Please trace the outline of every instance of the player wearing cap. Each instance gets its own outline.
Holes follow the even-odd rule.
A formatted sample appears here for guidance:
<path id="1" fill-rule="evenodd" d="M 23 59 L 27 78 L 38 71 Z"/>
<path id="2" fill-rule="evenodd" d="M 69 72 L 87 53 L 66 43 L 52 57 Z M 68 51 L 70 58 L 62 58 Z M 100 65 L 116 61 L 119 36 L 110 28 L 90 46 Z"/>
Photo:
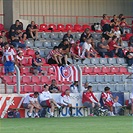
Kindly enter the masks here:
<path id="1" fill-rule="evenodd" d="M 37 50 L 35 53 L 35 58 L 32 58 L 32 65 L 33 73 L 36 74 L 40 73 L 44 74 L 44 73 L 41 68 L 42 64 L 43 66 L 42 57 L 41 59 L 40 54 Z"/>
<path id="2" fill-rule="evenodd" d="M 40 105 L 43 107 L 47 107 L 51 108 L 51 117 L 54 117 L 54 111 L 56 105 L 60 110 L 61 108 L 61 106 L 56 103 L 52 97 L 51 93 L 47 90 L 49 90 L 49 87 L 46 83 L 44 86 L 44 91 L 40 94 L 39 99 L 40 101 Z"/>
<path id="3" fill-rule="evenodd" d="M 98 100 L 95 96 L 92 91 L 92 86 L 88 86 L 87 90 L 84 92 L 83 91 L 82 100 L 83 106 L 91 108 L 90 109 L 90 116 L 93 116 L 93 113 L 94 109 L 98 109 L 100 106 L 100 104 Z"/>
<path id="4" fill-rule="evenodd" d="M 39 93 L 38 92 L 34 92 L 34 94 L 27 95 L 24 99 L 23 103 L 23 107 L 27 109 L 29 109 L 29 119 L 31 117 L 33 110 L 34 108 L 36 113 L 35 116 L 36 117 L 40 117 L 38 116 L 38 112 L 41 108 L 41 107 L 38 102 L 38 97 Z"/>

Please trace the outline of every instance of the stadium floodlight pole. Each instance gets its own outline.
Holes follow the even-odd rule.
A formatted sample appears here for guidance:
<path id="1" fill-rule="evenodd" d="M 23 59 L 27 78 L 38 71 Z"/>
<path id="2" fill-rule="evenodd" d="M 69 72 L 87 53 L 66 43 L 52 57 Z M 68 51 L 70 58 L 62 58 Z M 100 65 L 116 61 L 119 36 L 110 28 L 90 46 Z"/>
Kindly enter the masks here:
<path id="1" fill-rule="evenodd" d="M 16 74 L 17 84 L 17 93 L 20 94 L 20 71 L 17 65 L 15 65 Z"/>
<path id="2" fill-rule="evenodd" d="M 80 66 L 78 64 L 77 66 L 79 73 L 79 87 L 80 91 L 79 89 L 80 93 L 82 90 L 82 70 Z"/>

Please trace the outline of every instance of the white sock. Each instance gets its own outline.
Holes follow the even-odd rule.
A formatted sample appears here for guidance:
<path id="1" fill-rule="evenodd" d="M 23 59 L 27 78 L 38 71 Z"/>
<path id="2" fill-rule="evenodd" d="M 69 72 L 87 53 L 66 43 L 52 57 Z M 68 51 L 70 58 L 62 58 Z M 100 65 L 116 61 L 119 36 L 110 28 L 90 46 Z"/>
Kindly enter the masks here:
<path id="1" fill-rule="evenodd" d="M 53 116 L 53 112 L 51 112 L 51 116 Z"/>
<path id="2" fill-rule="evenodd" d="M 38 113 L 34 114 L 37 116 L 38 116 Z"/>
<path id="3" fill-rule="evenodd" d="M 33 115 L 31 114 L 33 113 L 29 113 L 29 116 Z"/>

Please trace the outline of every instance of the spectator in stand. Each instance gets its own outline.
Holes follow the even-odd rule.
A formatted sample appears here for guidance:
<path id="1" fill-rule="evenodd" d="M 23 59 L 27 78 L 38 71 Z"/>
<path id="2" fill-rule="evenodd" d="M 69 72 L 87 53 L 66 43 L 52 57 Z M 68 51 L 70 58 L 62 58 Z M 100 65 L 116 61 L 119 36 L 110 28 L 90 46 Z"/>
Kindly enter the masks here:
<path id="1" fill-rule="evenodd" d="M 1 36 L 3 40 L 3 42 L 7 42 L 6 32 L 5 31 L 1 31 Z"/>
<path id="2" fill-rule="evenodd" d="M 82 99 L 83 106 L 90 108 L 90 116 L 93 116 L 94 114 L 94 110 L 95 110 L 99 109 L 100 105 L 99 101 L 98 100 L 94 95 L 92 91 L 92 86 L 88 86 L 87 91 L 83 92 Z"/>
<path id="3" fill-rule="evenodd" d="M 126 21 L 126 18 L 122 18 L 121 21 L 120 25 L 122 28 L 125 27 L 130 27 Z"/>
<path id="4" fill-rule="evenodd" d="M 129 40 L 129 46 L 132 46 L 133 48 L 133 35 L 132 35 Z"/>
<path id="5" fill-rule="evenodd" d="M 20 30 L 23 30 L 23 23 L 21 22 L 19 22 L 20 28 Z"/>
<path id="6" fill-rule="evenodd" d="M 70 44 L 68 40 L 66 39 L 64 39 L 58 46 L 59 48 L 63 48 L 62 49 L 63 54 L 68 54 L 70 50 Z"/>
<path id="7" fill-rule="evenodd" d="M 38 75 L 36 74 L 42 73 L 40 74 L 44 75 L 44 72 L 41 68 L 43 64 L 42 59 L 40 56 L 40 54 L 37 50 L 35 53 L 35 58 L 32 58 L 32 70 L 33 74 Z"/>
<path id="8" fill-rule="evenodd" d="M 62 51 L 62 49 L 60 49 L 60 52 L 59 51 L 58 46 L 54 46 L 53 50 L 50 51 L 47 57 L 47 60 L 48 64 L 56 64 L 61 65 L 62 63 L 62 57 L 63 57 L 61 53 L 60 53 Z"/>
<path id="9" fill-rule="evenodd" d="M 34 21 L 31 21 L 31 24 L 28 25 L 26 29 L 27 38 L 33 38 L 34 40 L 38 39 L 38 29 Z"/>
<path id="10" fill-rule="evenodd" d="M 11 44 L 16 48 L 20 47 L 21 48 L 25 49 L 26 48 L 26 44 L 24 44 L 20 43 L 20 41 L 22 38 L 22 34 L 23 34 L 21 30 L 17 30 L 14 32 L 12 32 L 11 37 Z"/>
<path id="11" fill-rule="evenodd" d="M 109 111 L 110 115 L 111 116 L 115 116 L 113 112 L 113 106 L 115 109 L 115 114 L 118 114 L 122 105 L 119 103 L 118 102 L 119 97 L 118 96 L 114 97 L 112 95 L 110 91 L 110 88 L 109 87 L 105 87 L 104 90 L 104 92 L 102 92 L 101 96 L 104 106 L 107 106 L 109 108 L 110 112 Z"/>
<path id="12" fill-rule="evenodd" d="M 79 87 L 78 83 L 79 85 L 78 81 L 74 81 L 74 82 L 70 87 L 71 94 L 72 93 L 79 93 L 80 89 L 79 91 Z"/>
<path id="13" fill-rule="evenodd" d="M 16 56 L 15 52 L 9 45 L 9 43 L 5 42 L 4 45 L 3 55 L 2 59 L 4 66 L 5 74 L 12 74 L 13 75 L 15 69 L 14 65 L 15 65 Z"/>
<path id="14" fill-rule="evenodd" d="M 91 42 L 92 44 L 92 38 L 87 38 L 82 47 L 82 53 L 81 57 L 85 57 L 89 58 L 92 57 L 96 57 L 98 53 L 94 48 L 93 49 Z"/>
<path id="15" fill-rule="evenodd" d="M 23 67 L 22 62 L 23 58 L 24 59 L 23 55 L 23 51 L 18 51 L 18 53 L 16 57 L 16 63 L 15 63 L 19 68 Z"/>
<path id="16" fill-rule="evenodd" d="M 102 37 L 100 42 L 98 42 L 97 46 L 97 50 L 102 58 L 105 58 L 105 55 L 108 55 L 108 51 L 109 47 L 107 42 L 104 37 Z"/>
<path id="17" fill-rule="evenodd" d="M 108 18 L 107 14 L 103 14 L 103 19 L 101 20 L 101 24 L 102 28 L 105 24 L 109 25 L 110 23 L 109 16 Z"/>
<path id="18" fill-rule="evenodd" d="M 115 28 L 115 32 L 114 33 L 116 37 L 117 35 L 118 44 L 121 45 L 122 45 L 122 41 L 120 28 L 121 27 L 117 26 Z"/>
<path id="19" fill-rule="evenodd" d="M 26 109 L 29 109 L 29 115 L 28 113 L 29 117 L 30 119 L 32 117 L 33 109 L 35 109 L 35 117 L 39 117 L 38 113 L 41 108 L 40 104 L 38 103 L 38 99 L 39 93 L 38 92 L 34 92 L 34 94 L 27 95 L 24 99 L 23 103 L 23 107 Z"/>
<path id="20" fill-rule="evenodd" d="M 70 43 L 73 39 L 73 35 L 71 34 L 71 30 L 68 30 L 66 34 L 63 36 L 63 40 L 67 39 Z"/>
<path id="21" fill-rule="evenodd" d="M 113 36 L 111 41 L 108 43 L 109 47 L 109 55 L 111 58 L 114 57 L 115 54 L 118 56 L 122 58 L 123 56 L 124 58 L 124 52 L 123 54 L 122 47 L 120 46 L 118 46 L 117 41 L 117 36 Z"/>
<path id="22" fill-rule="evenodd" d="M 133 47 L 131 46 L 130 45 L 128 52 L 126 54 L 126 59 L 129 67 L 130 65 L 130 68 L 133 64 Z"/>
<path id="23" fill-rule="evenodd" d="M 58 87 L 57 84 L 56 80 L 54 79 L 53 78 L 51 85 L 50 84 L 49 89 L 50 93 L 59 93 L 60 92 Z"/>
<path id="24" fill-rule="evenodd" d="M 121 22 L 122 18 L 125 18 L 123 14 L 119 14 L 118 19 L 119 17 L 119 22 Z"/>
<path id="25" fill-rule="evenodd" d="M 50 92 L 48 91 L 49 89 L 49 87 L 46 83 L 44 86 L 44 90 L 40 95 L 39 97 L 40 103 L 41 106 L 47 108 L 47 107 L 51 108 L 51 113 L 50 117 L 54 117 L 54 111 L 56 105 L 60 110 L 61 108 L 61 106 L 56 103 L 52 97 Z"/>
<path id="26" fill-rule="evenodd" d="M 66 89 L 68 90 L 64 90 L 66 91 L 62 93 L 59 98 L 59 103 L 58 101 L 59 105 L 61 105 L 62 108 L 67 107 L 69 107 L 69 113 L 71 117 L 72 115 L 72 103 L 70 97 L 70 90 Z"/>
<path id="27" fill-rule="evenodd" d="M 117 15 L 113 15 L 113 19 L 110 21 L 114 23 L 114 26 L 119 26 L 118 17 Z"/>
<path id="28" fill-rule="evenodd" d="M 80 55 L 82 55 L 82 47 L 80 46 L 80 42 L 78 41 L 75 42 L 77 43 L 73 42 L 72 45 L 72 46 L 70 50 L 72 59 L 77 59 L 75 60 L 81 59 L 85 59 L 85 57 Z"/>
<path id="29" fill-rule="evenodd" d="M 88 28 L 86 28 L 84 32 L 81 34 L 80 41 L 80 46 L 82 46 L 86 40 L 88 38 L 92 38 L 92 36 L 90 32 L 90 29 Z"/>
<path id="30" fill-rule="evenodd" d="M 15 24 L 11 25 L 9 33 L 9 38 L 11 38 L 12 33 L 15 32 L 17 31 L 15 30 L 22 30 L 20 23 L 20 22 L 21 21 L 17 20 L 16 19 Z"/>

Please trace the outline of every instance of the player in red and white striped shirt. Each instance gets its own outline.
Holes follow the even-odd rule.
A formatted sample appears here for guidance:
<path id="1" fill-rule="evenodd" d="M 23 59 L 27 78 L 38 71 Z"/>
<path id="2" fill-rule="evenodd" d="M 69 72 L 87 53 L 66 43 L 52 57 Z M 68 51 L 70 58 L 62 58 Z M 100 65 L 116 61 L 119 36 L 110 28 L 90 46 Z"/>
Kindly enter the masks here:
<path id="1" fill-rule="evenodd" d="M 14 68 L 14 66 L 16 58 L 16 54 L 14 50 L 14 49 L 9 46 L 9 43 L 5 42 L 7 43 L 4 43 L 3 57 L 2 58 L 4 64 L 5 74 L 11 73 L 12 74 L 13 74 L 15 66 Z"/>
<path id="2" fill-rule="evenodd" d="M 110 111 L 110 114 L 111 116 L 115 116 L 113 112 L 113 106 L 115 109 L 115 113 L 118 113 L 120 108 L 122 105 L 119 103 L 118 102 L 119 97 L 118 96 L 114 97 L 112 95 L 110 91 L 110 88 L 109 87 L 105 87 L 104 90 L 104 92 L 102 92 L 101 97 L 103 101 L 104 105 L 108 107 Z"/>
<path id="3" fill-rule="evenodd" d="M 98 100 L 94 95 L 92 91 L 92 86 L 88 86 L 87 91 L 83 92 L 82 99 L 83 106 L 91 108 L 90 109 L 90 116 L 93 116 L 93 109 L 98 109 L 100 106 L 100 104 Z"/>

